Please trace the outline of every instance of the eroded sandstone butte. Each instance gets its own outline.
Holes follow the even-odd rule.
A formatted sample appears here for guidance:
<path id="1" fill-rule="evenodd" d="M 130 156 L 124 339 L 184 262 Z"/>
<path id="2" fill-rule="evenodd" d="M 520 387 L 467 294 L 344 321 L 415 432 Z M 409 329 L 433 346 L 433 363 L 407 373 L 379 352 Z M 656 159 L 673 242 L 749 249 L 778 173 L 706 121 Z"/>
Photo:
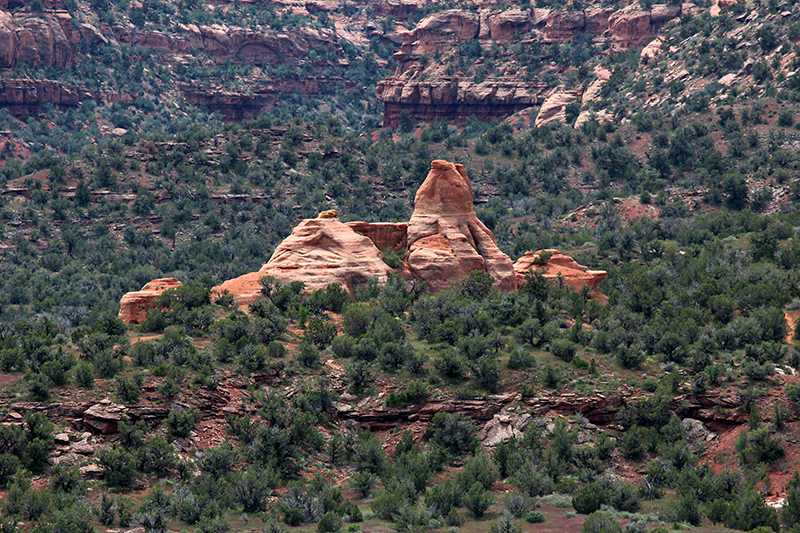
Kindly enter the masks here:
<path id="1" fill-rule="evenodd" d="M 595 298 L 603 302 L 608 299 L 598 291 L 598 285 L 607 277 L 607 272 L 591 270 L 575 261 L 569 256 L 561 254 L 558 250 L 549 249 L 535 252 L 527 252 L 514 263 L 514 271 L 518 286 L 524 283 L 526 273 L 531 270 L 542 274 L 544 278 L 552 282 L 562 279 L 565 284 L 578 291 L 585 285 L 589 286 L 592 290 Z M 547 262 L 539 263 L 542 254 L 551 254 Z"/>
<path id="2" fill-rule="evenodd" d="M 409 222 L 407 237 L 409 249 L 405 264 L 411 276 L 426 283 L 430 290 L 437 291 L 449 287 L 456 281 L 467 278 L 473 270 L 486 271 L 494 277 L 496 286 L 503 290 L 511 290 L 517 288 L 511 259 L 498 248 L 493 234 L 477 217 L 474 211 L 472 188 L 464 166 L 441 160 L 432 161 L 430 172 L 416 194 L 414 212 Z"/>
<path id="3" fill-rule="evenodd" d="M 258 272 L 250 273 L 227 281 L 212 290 L 219 294 L 228 292 L 234 295 L 240 305 L 250 304 L 261 296 L 259 279 L 264 276 L 271 276 L 285 282 L 303 281 L 306 292 L 324 288 L 330 283 L 338 283 L 354 296 L 357 289 L 376 277 L 381 284 L 385 284 L 392 269 L 382 261 L 380 251 L 369 238 L 356 232 L 337 218 L 304 219 L 276 249 L 271 258 Z"/>
<path id="4" fill-rule="evenodd" d="M 136 324 L 140 324 L 145 320 L 147 311 L 156 307 L 155 299 L 168 289 L 173 289 L 181 286 L 181 282 L 174 278 L 162 278 L 153 280 L 148 283 L 139 291 L 126 293 L 122 298 L 120 302 L 120 307 L 119 316 L 125 323 Z"/>
<path id="5" fill-rule="evenodd" d="M 337 218 L 304 219 L 277 248 L 268 262 L 259 270 L 226 281 L 211 291 L 218 296 L 227 293 L 232 294 L 240 305 L 249 305 L 262 296 L 260 278 L 269 275 L 284 282 L 303 281 L 306 292 L 324 288 L 330 283 L 338 283 L 354 297 L 358 289 L 374 279 L 383 285 L 394 271 L 382 260 L 381 250 L 407 251 L 401 275 L 405 278 L 424 282 L 429 290 L 434 292 L 446 289 L 459 280 L 466 279 L 473 270 L 488 272 L 495 280 L 495 286 L 504 291 L 517 289 L 524 281 L 526 272 L 533 267 L 553 282 L 562 278 L 565 284 L 579 291 L 584 284 L 589 286 L 600 301 L 606 300 L 597 290 L 598 284 L 607 276 L 605 271 L 592 271 L 555 250 L 528 252 L 514 264 L 498 247 L 493 234 L 478 218 L 474 210 L 472 186 L 463 165 L 437 159 L 431 163 L 431 170 L 415 195 L 415 208 L 409 223 L 342 222 Z M 165 290 L 181 285 L 173 278 L 152 281 L 140 291 L 126 294 L 121 301 L 120 317 L 126 322 L 137 324 L 144 320 L 146 311 L 154 306 L 154 299 Z M 552 254 L 548 261 L 540 264 L 536 257 L 545 252 Z M 320 217 L 336 217 L 336 211 L 321 212 Z"/>

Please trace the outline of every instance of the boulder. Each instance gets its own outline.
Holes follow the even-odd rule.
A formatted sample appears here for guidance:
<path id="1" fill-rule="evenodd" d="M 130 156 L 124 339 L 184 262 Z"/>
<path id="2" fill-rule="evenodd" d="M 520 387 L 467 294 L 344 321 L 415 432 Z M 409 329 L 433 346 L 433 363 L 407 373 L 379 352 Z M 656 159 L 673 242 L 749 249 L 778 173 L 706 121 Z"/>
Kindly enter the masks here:
<path id="1" fill-rule="evenodd" d="M 476 217 L 473 204 L 472 188 L 464 166 L 441 160 L 432 161 L 430 173 L 415 195 L 415 210 L 409 222 L 407 235 L 409 251 L 406 261 L 406 268 L 413 277 L 426 283 L 431 291 L 444 290 L 455 282 L 468 277 L 473 270 L 486 271 L 494 277 L 496 286 L 506 291 L 516 288 L 512 262 L 508 256 L 498 249 L 493 233 Z"/>
<path id="2" fill-rule="evenodd" d="M 557 89 L 546 98 L 541 107 L 535 121 L 535 126 L 539 127 L 554 121 L 566 122 L 566 106 L 579 100 L 579 92 L 575 90 L 566 90 L 562 89 Z"/>
<path id="3" fill-rule="evenodd" d="M 386 282 L 392 269 L 382 261 L 380 251 L 368 237 L 359 234 L 337 218 L 304 219 L 277 248 L 269 261 L 258 271 L 225 282 L 211 290 L 220 294 L 228 292 L 234 295 L 240 305 L 250 304 L 261 296 L 260 277 L 271 276 L 285 282 L 302 281 L 307 292 L 325 288 L 329 283 L 336 282 L 354 296 L 356 290 L 375 278 L 382 284 Z"/>
<path id="4" fill-rule="evenodd" d="M 125 323 L 134 324 L 140 324 L 145 320 L 147 311 L 156 307 L 155 299 L 168 289 L 173 289 L 181 286 L 181 282 L 174 278 L 162 278 L 153 280 L 148 283 L 139 291 L 126 293 L 122 298 L 120 302 L 120 307 L 119 316 Z"/>
<path id="5" fill-rule="evenodd" d="M 651 6 L 651 24 L 658 24 L 668 21 L 681 15 L 682 9 L 681 4 L 655 4 Z"/>
<path id="6" fill-rule="evenodd" d="M 598 290 L 598 284 L 606 278 L 607 272 L 590 270 L 574 261 L 570 256 L 564 255 L 554 248 L 535 252 L 527 252 L 514 263 L 514 270 L 519 287 L 524 283 L 526 273 L 531 270 L 542 274 L 544 278 L 552 282 L 563 280 L 564 284 L 578 291 L 585 285 L 589 286 L 592 290 L 595 298 L 601 301 L 608 300 Z M 544 253 L 551 254 L 548 260 L 542 264 L 538 264 L 540 255 Z"/>
<path id="7" fill-rule="evenodd" d="M 92 406 L 84 412 L 84 424 L 88 430 L 104 435 L 118 433 L 118 423 L 122 420 L 125 415 L 127 410 L 125 406 L 112 403 L 108 400 L 104 400 L 99 403 Z"/>

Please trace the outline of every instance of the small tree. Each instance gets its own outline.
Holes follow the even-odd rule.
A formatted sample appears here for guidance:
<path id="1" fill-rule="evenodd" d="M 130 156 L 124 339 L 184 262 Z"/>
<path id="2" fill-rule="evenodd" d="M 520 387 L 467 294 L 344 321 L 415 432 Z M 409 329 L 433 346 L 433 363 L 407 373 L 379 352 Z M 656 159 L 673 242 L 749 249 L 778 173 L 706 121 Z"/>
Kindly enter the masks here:
<path id="1" fill-rule="evenodd" d="M 484 489 L 483 485 L 476 481 L 469 490 L 463 497 L 463 505 L 477 518 L 481 518 L 484 514 L 494 502 L 494 495 Z"/>
<path id="2" fill-rule="evenodd" d="M 514 515 L 510 512 L 506 510 L 499 520 L 491 525 L 489 532 L 492 533 L 521 533 L 522 531 L 521 527 L 518 522 L 514 519 Z"/>
<path id="3" fill-rule="evenodd" d="M 317 525 L 317 533 L 336 533 L 341 529 L 343 522 L 341 517 L 333 511 L 329 511 L 324 514 Z"/>
<path id="4" fill-rule="evenodd" d="M 582 530 L 582 533 L 623 533 L 622 525 L 615 519 L 611 513 L 603 511 L 595 511 L 588 516 L 584 522 Z"/>
<path id="5" fill-rule="evenodd" d="M 367 471 L 362 471 L 354 474 L 350 479 L 350 489 L 359 494 L 364 498 L 368 497 L 378 482 L 378 477 L 375 475 Z"/>

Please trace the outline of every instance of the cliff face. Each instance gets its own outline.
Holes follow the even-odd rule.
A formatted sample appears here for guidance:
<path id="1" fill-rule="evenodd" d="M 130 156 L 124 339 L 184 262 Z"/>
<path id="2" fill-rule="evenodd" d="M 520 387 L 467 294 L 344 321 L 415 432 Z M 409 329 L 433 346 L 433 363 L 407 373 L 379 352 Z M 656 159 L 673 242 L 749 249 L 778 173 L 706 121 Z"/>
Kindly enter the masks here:
<path id="1" fill-rule="evenodd" d="M 524 68 L 514 64 L 509 55 L 503 56 L 502 63 L 489 72 L 491 76 L 482 80 L 467 73 L 470 68 L 480 69 L 484 60 L 478 57 L 472 65 L 465 65 L 463 60 L 454 61 L 449 68 L 443 69 L 440 62 L 460 52 L 460 47 L 474 48 L 476 43 L 484 51 L 491 50 L 499 43 L 516 43 L 522 46 L 569 43 L 579 35 L 588 36 L 594 46 L 606 47 L 612 52 L 644 44 L 653 37 L 663 23 L 680 16 L 684 7 L 679 4 L 660 4 L 644 10 L 637 4 L 620 9 L 591 7 L 582 10 L 544 9 L 495 11 L 485 6 L 477 12 L 452 10 L 431 14 L 421 20 L 413 30 L 403 35 L 400 48 L 392 57 L 399 63 L 394 75 L 381 81 L 377 88 L 378 99 L 384 103 L 384 126 L 397 128 L 402 111 L 408 113 L 409 118 L 428 122 L 444 118 L 450 120 L 465 119 L 473 115 L 481 119 L 504 117 L 526 108 L 542 104 L 553 92 L 551 85 L 528 76 Z M 430 63 L 431 56 L 438 59 Z"/>
<path id="2" fill-rule="evenodd" d="M 130 96 L 100 91 L 92 91 L 80 86 L 51 80 L 13 79 L 0 79 L 0 107 L 7 107 L 11 113 L 23 115 L 36 113 L 41 105 L 49 103 L 61 108 L 78 106 L 82 101 L 91 100 L 106 102 L 123 101 L 131 102 Z"/>
<path id="3" fill-rule="evenodd" d="M 327 78 L 309 77 L 296 79 L 264 79 L 254 80 L 252 85 L 246 90 L 238 91 L 223 87 L 215 86 L 195 86 L 185 85 L 181 86 L 181 90 L 187 103 L 204 106 L 210 111 L 219 111 L 227 121 L 239 121 L 253 118 L 273 108 L 279 101 L 282 94 L 316 94 L 344 88 L 345 92 L 351 92 L 357 89 L 353 81 L 348 81 L 337 78 Z"/>
<path id="4" fill-rule="evenodd" d="M 528 83 L 508 78 L 489 80 L 478 83 L 457 77 L 444 77 L 431 81 L 409 82 L 398 76 L 394 76 L 378 82 L 377 91 L 378 99 L 384 103 L 384 126 L 395 128 L 399 125 L 401 112 L 408 111 L 411 118 L 428 122 L 444 119 L 449 120 L 474 116 L 481 120 L 488 120 L 495 117 L 504 117 L 526 108 L 541 104 L 550 88 L 544 82 Z"/>
<path id="5" fill-rule="evenodd" d="M 335 29 L 317 29 L 305 27 L 278 32 L 270 30 L 256 31 L 226 25 L 180 25 L 168 33 L 141 29 L 128 22 L 110 25 L 103 23 L 98 26 L 74 19 L 68 12 L 58 10 L 32 11 L 23 8 L 10 13 L 6 5 L 0 4 L 0 68 L 13 69 L 22 64 L 68 69 L 85 58 L 86 51 L 99 46 L 134 46 L 157 52 L 159 60 L 168 64 L 189 64 L 201 57 L 206 57 L 219 64 L 228 62 L 259 66 L 297 65 L 307 62 L 316 72 L 331 66 L 348 66 Z M 182 87 L 187 103 L 206 105 L 210 111 L 220 111 L 229 121 L 251 118 L 272 107 L 281 93 L 315 94 L 336 89 L 355 90 L 355 84 L 334 78 L 301 77 L 296 79 L 260 79 L 249 90 L 233 91 L 212 85 Z M 56 81 L 4 80 L 0 91 L 0 106 L 7 106 L 12 114 L 34 114 L 40 105 L 50 103 L 59 106 L 73 106 L 85 100 L 113 101 L 118 99 L 133 100 L 129 97 L 115 96 Z"/>

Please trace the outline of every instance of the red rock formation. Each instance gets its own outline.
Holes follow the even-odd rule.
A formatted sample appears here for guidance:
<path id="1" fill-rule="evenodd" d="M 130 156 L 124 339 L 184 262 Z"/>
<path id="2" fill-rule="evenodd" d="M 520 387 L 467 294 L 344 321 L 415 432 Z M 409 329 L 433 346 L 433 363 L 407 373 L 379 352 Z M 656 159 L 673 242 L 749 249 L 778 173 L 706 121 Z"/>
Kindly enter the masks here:
<path id="1" fill-rule="evenodd" d="M 487 37 L 496 42 L 507 42 L 512 41 L 515 35 L 528 32 L 533 26 L 533 21 L 530 16 L 529 12 L 517 8 L 497 13 L 492 13 L 487 16 L 485 20 L 488 32 Z M 484 18 L 481 21 L 481 31 L 483 34 L 484 26 Z M 485 37 L 481 34 L 481 38 Z"/>
<path id="2" fill-rule="evenodd" d="M 382 261 L 380 252 L 369 238 L 358 234 L 349 226 L 335 219 L 307 219 L 302 221 L 278 247 L 267 264 L 261 270 L 225 282 L 211 290 L 221 295 L 226 291 L 233 294 L 240 305 L 250 304 L 261 296 L 261 286 L 258 280 L 264 276 L 272 276 L 285 282 L 303 281 L 307 292 L 325 288 L 328 283 L 338 283 L 354 296 L 357 289 L 376 277 L 380 283 L 385 283 L 392 269 Z"/>
<path id="3" fill-rule="evenodd" d="M 438 160 L 432 162 L 429 174 L 417 192 L 415 199 L 415 209 L 408 226 L 409 253 L 406 260 L 406 267 L 412 276 L 425 282 L 431 291 L 444 290 L 456 281 L 467 278 L 473 270 L 484 270 L 494 277 L 496 285 L 505 291 L 517 288 L 510 257 L 500 251 L 491 232 L 475 215 L 472 199 L 472 189 L 464 166 Z"/>
<path id="4" fill-rule="evenodd" d="M 556 9 L 552 11 L 547 18 L 544 30 L 544 38 L 546 42 L 564 42 L 569 40 L 578 32 L 584 29 L 586 18 L 583 10 Z"/>
<path id="5" fill-rule="evenodd" d="M 637 5 L 631 5 L 612 13 L 609 17 L 609 33 L 615 45 L 620 48 L 625 49 L 642 44 L 649 40 L 652 35 L 651 30 L 651 16 L 649 11 L 644 11 Z"/>
<path id="6" fill-rule="evenodd" d="M 403 43 L 399 51 L 392 56 L 401 63 L 418 59 L 424 55 L 430 55 L 478 36 L 479 26 L 479 17 L 472 13 L 460 10 L 450 10 L 434 13 L 422 18 L 413 31 L 403 37 Z"/>
<path id="7" fill-rule="evenodd" d="M 345 224 L 350 227 L 355 231 L 367 237 L 373 242 L 375 246 L 381 250 L 392 249 L 398 251 L 407 248 L 407 235 L 408 223 L 369 223 L 368 222 L 349 222 Z"/>
<path id="8" fill-rule="evenodd" d="M 155 299 L 168 289 L 173 289 L 181 286 L 181 282 L 174 278 L 163 278 L 156 279 L 146 284 L 141 291 L 127 293 L 122 298 L 120 302 L 120 307 L 119 316 L 125 323 L 134 324 L 140 324 L 145 320 L 147 311 L 156 307 L 155 303 Z"/>
<path id="9" fill-rule="evenodd" d="M 7 107 L 12 114 L 34 114 L 42 104 L 50 103 L 58 107 L 73 107 L 79 105 L 82 100 L 93 100 L 106 102 L 123 101 L 130 101 L 130 97 L 123 95 L 98 91 L 91 91 L 79 86 L 50 80 L 16 79 L 0 79 L 0 106 Z"/>
<path id="10" fill-rule="evenodd" d="M 544 278 L 552 281 L 561 280 L 578 292 L 584 285 L 588 285 L 593 291 L 594 298 L 605 302 L 606 297 L 598 292 L 598 284 L 606 278 L 606 271 L 593 271 L 584 266 L 580 265 L 569 256 L 561 254 L 558 250 L 550 249 L 534 252 L 527 252 L 517 260 L 513 267 L 517 282 L 520 287 L 524 283 L 526 273 L 531 270 L 541 273 Z M 535 264 L 541 253 L 548 253 L 552 254 L 545 264 Z"/>
<path id="11" fill-rule="evenodd" d="M 580 99 L 580 95 L 578 91 L 574 90 L 564 90 L 560 88 L 551 93 L 546 99 L 542 105 L 535 121 L 535 126 L 539 127 L 554 121 L 566 122 L 566 106 Z"/>
<path id="12" fill-rule="evenodd" d="M 439 78 L 429 82 L 409 82 L 400 76 L 393 76 L 380 81 L 377 86 L 377 98 L 384 103 L 384 127 L 398 128 L 400 115 L 403 110 L 410 111 L 410 118 L 431 122 L 441 119 L 466 119 L 473 116 L 481 120 L 507 116 L 542 102 L 549 87 L 546 83 L 535 82 L 531 83 L 507 78 L 492 79 L 477 83 L 456 76 Z"/>
<path id="13" fill-rule="evenodd" d="M 298 79 L 268 78 L 260 78 L 248 87 L 247 91 L 235 91 L 228 88 L 213 86 L 181 86 L 181 90 L 187 103 L 206 106 L 211 111 L 219 111 L 227 120 L 236 121 L 251 119 L 273 108 L 282 94 L 300 93 L 305 94 L 313 94 L 342 87 L 348 92 L 356 90 L 357 86 L 352 81 L 334 77 L 328 78 L 307 77 Z"/>
<path id="14" fill-rule="evenodd" d="M 61 22 L 64 18 L 70 18 L 66 12 L 57 12 L 37 13 L 21 10 L 12 14 L 6 11 L 0 11 L 0 68 L 10 68 L 15 66 L 20 62 L 26 62 L 33 66 L 54 66 L 62 68 L 71 66 L 73 58 L 73 52 L 72 47 L 63 30 Z"/>

